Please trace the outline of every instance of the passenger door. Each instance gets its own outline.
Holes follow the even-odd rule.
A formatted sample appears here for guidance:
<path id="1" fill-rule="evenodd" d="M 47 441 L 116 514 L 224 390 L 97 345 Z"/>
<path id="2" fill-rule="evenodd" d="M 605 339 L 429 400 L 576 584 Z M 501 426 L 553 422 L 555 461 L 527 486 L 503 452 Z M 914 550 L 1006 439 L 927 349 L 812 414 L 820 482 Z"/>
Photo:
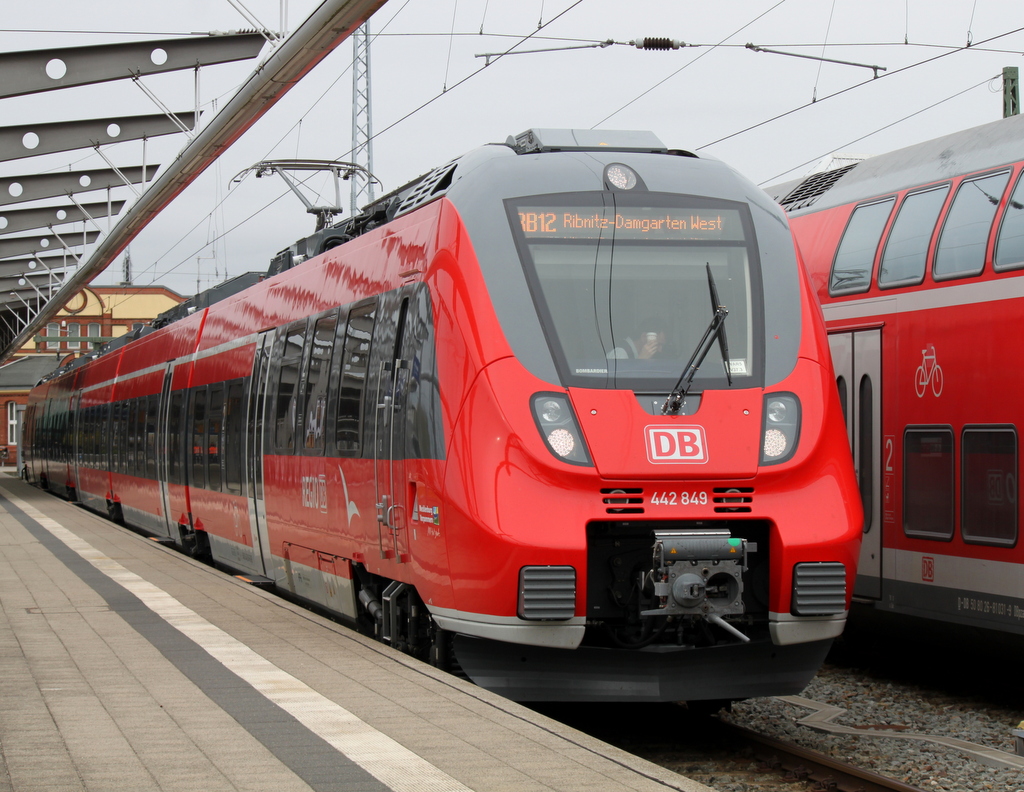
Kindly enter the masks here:
<path id="1" fill-rule="evenodd" d="M 855 596 L 876 599 L 881 597 L 882 524 L 881 515 L 882 486 L 881 409 L 881 328 L 829 334 L 829 338 L 834 368 L 864 510 L 863 540 L 854 592 Z"/>
<path id="2" fill-rule="evenodd" d="M 379 357 L 374 422 L 374 460 L 376 504 L 380 557 L 393 559 L 400 563 L 407 561 L 408 541 L 407 534 L 408 516 L 406 498 L 406 458 L 405 414 L 412 360 L 407 359 L 404 340 L 410 298 L 393 294 L 384 302 L 378 327 L 381 331 L 379 349 L 383 350 Z"/>
<path id="3" fill-rule="evenodd" d="M 248 493 L 250 526 L 254 553 L 259 552 L 262 562 L 263 575 L 273 579 L 275 575 L 267 530 L 266 509 L 264 492 L 263 463 L 270 353 L 273 345 L 274 331 L 260 333 L 257 339 L 252 374 L 249 383 L 245 444 L 243 448 L 243 490 Z"/>
<path id="4" fill-rule="evenodd" d="M 173 372 L 173 364 L 168 363 L 160 395 L 157 432 L 158 444 L 156 456 L 156 475 L 160 492 L 160 506 L 163 516 L 163 532 L 172 539 L 179 540 L 177 521 L 172 510 L 169 489 L 170 468 L 172 463 L 171 454 L 176 452 L 175 446 L 169 426 L 171 421 L 171 387 Z"/>

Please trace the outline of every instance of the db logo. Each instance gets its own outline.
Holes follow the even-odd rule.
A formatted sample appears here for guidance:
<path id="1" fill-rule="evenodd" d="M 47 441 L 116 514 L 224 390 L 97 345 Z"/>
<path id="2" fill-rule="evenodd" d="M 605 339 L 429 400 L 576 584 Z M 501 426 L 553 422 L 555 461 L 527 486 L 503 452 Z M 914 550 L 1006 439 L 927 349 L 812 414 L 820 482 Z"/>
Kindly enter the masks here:
<path id="1" fill-rule="evenodd" d="M 932 557 L 922 556 L 922 581 L 927 582 L 934 582 L 935 577 L 934 558 Z"/>
<path id="2" fill-rule="evenodd" d="M 707 463 L 707 452 L 703 430 L 701 426 L 681 426 L 677 427 L 649 426 L 645 429 L 648 459 L 652 463 Z"/>

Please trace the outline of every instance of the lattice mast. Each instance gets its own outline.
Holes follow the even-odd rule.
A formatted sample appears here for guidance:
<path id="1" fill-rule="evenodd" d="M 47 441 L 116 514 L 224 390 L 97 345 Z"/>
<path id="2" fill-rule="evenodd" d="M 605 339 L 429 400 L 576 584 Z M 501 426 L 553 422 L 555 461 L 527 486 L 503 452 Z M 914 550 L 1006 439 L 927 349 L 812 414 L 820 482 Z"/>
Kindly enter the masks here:
<path id="1" fill-rule="evenodd" d="M 352 137 L 352 161 L 372 174 L 373 166 L 372 143 L 372 118 L 370 64 L 370 39 L 369 22 L 367 21 L 353 34 Z M 373 180 L 353 178 L 351 182 L 351 211 L 354 216 L 358 211 L 360 206 L 372 202 L 374 198 Z"/>

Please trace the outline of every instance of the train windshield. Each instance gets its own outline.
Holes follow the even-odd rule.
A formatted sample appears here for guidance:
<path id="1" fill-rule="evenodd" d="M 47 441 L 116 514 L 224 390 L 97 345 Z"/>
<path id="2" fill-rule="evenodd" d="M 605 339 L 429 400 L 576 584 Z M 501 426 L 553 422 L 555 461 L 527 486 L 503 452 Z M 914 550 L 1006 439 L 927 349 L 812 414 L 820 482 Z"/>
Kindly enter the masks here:
<path id="1" fill-rule="evenodd" d="M 763 380 L 761 354 L 760 267 L 749 210 L 745 204 L 690 196 L 653 193 L 628 194 L 615 192 L 536 196 L 508 201 L 509 214 L 527 275 L 551 351 L 566 385 L 594 388 L 626 388 L 641 392 L 668 392 L 680 376 L 711 322 L 713 311 L 708 274 L 709 266 L 721 302 L 728 310 L 725 326 L 728 342 L 727 360 L 716 342 L 694 379 L 694 390 L 727 387 L 726 366 L 736 387 L 753 387 Z"/>

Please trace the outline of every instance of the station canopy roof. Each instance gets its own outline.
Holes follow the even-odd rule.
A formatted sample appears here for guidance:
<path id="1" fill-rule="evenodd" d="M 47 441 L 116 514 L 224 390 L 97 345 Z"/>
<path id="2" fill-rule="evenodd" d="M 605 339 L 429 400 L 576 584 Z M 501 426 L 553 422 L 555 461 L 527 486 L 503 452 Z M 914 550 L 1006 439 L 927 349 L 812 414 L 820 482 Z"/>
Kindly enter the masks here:
<path id="1" fill-rule="evenodd" d="M 6 124 L 0 127 L 0 364 L 26 344 L 64 304 L 111 263 L 148 222 L 315 65 L 369 17 L 386 0 L 326 0 L 288 38 L 271 31 L 214 33 L 184 37 L 0 53 L 0 115 Z M 146 84 L 153 75 L 257 58 L 268 50 L 241 87 L 211 119 L 203 119 L 197 107 L 169 109 Z M 22 116 L 10 109 L 19 97 L 54 92 L 50 109 L 63 107 L 60 97 L 115 80 L 133 80 L 140 86 L 140 113 L 67 118 L 55 121 Z M 185 143 L 169 165 L 145 161 L 145 141 L 175 135 Z M 77 166 L 87 155 L 90 163 L 89 167 Z"/>

